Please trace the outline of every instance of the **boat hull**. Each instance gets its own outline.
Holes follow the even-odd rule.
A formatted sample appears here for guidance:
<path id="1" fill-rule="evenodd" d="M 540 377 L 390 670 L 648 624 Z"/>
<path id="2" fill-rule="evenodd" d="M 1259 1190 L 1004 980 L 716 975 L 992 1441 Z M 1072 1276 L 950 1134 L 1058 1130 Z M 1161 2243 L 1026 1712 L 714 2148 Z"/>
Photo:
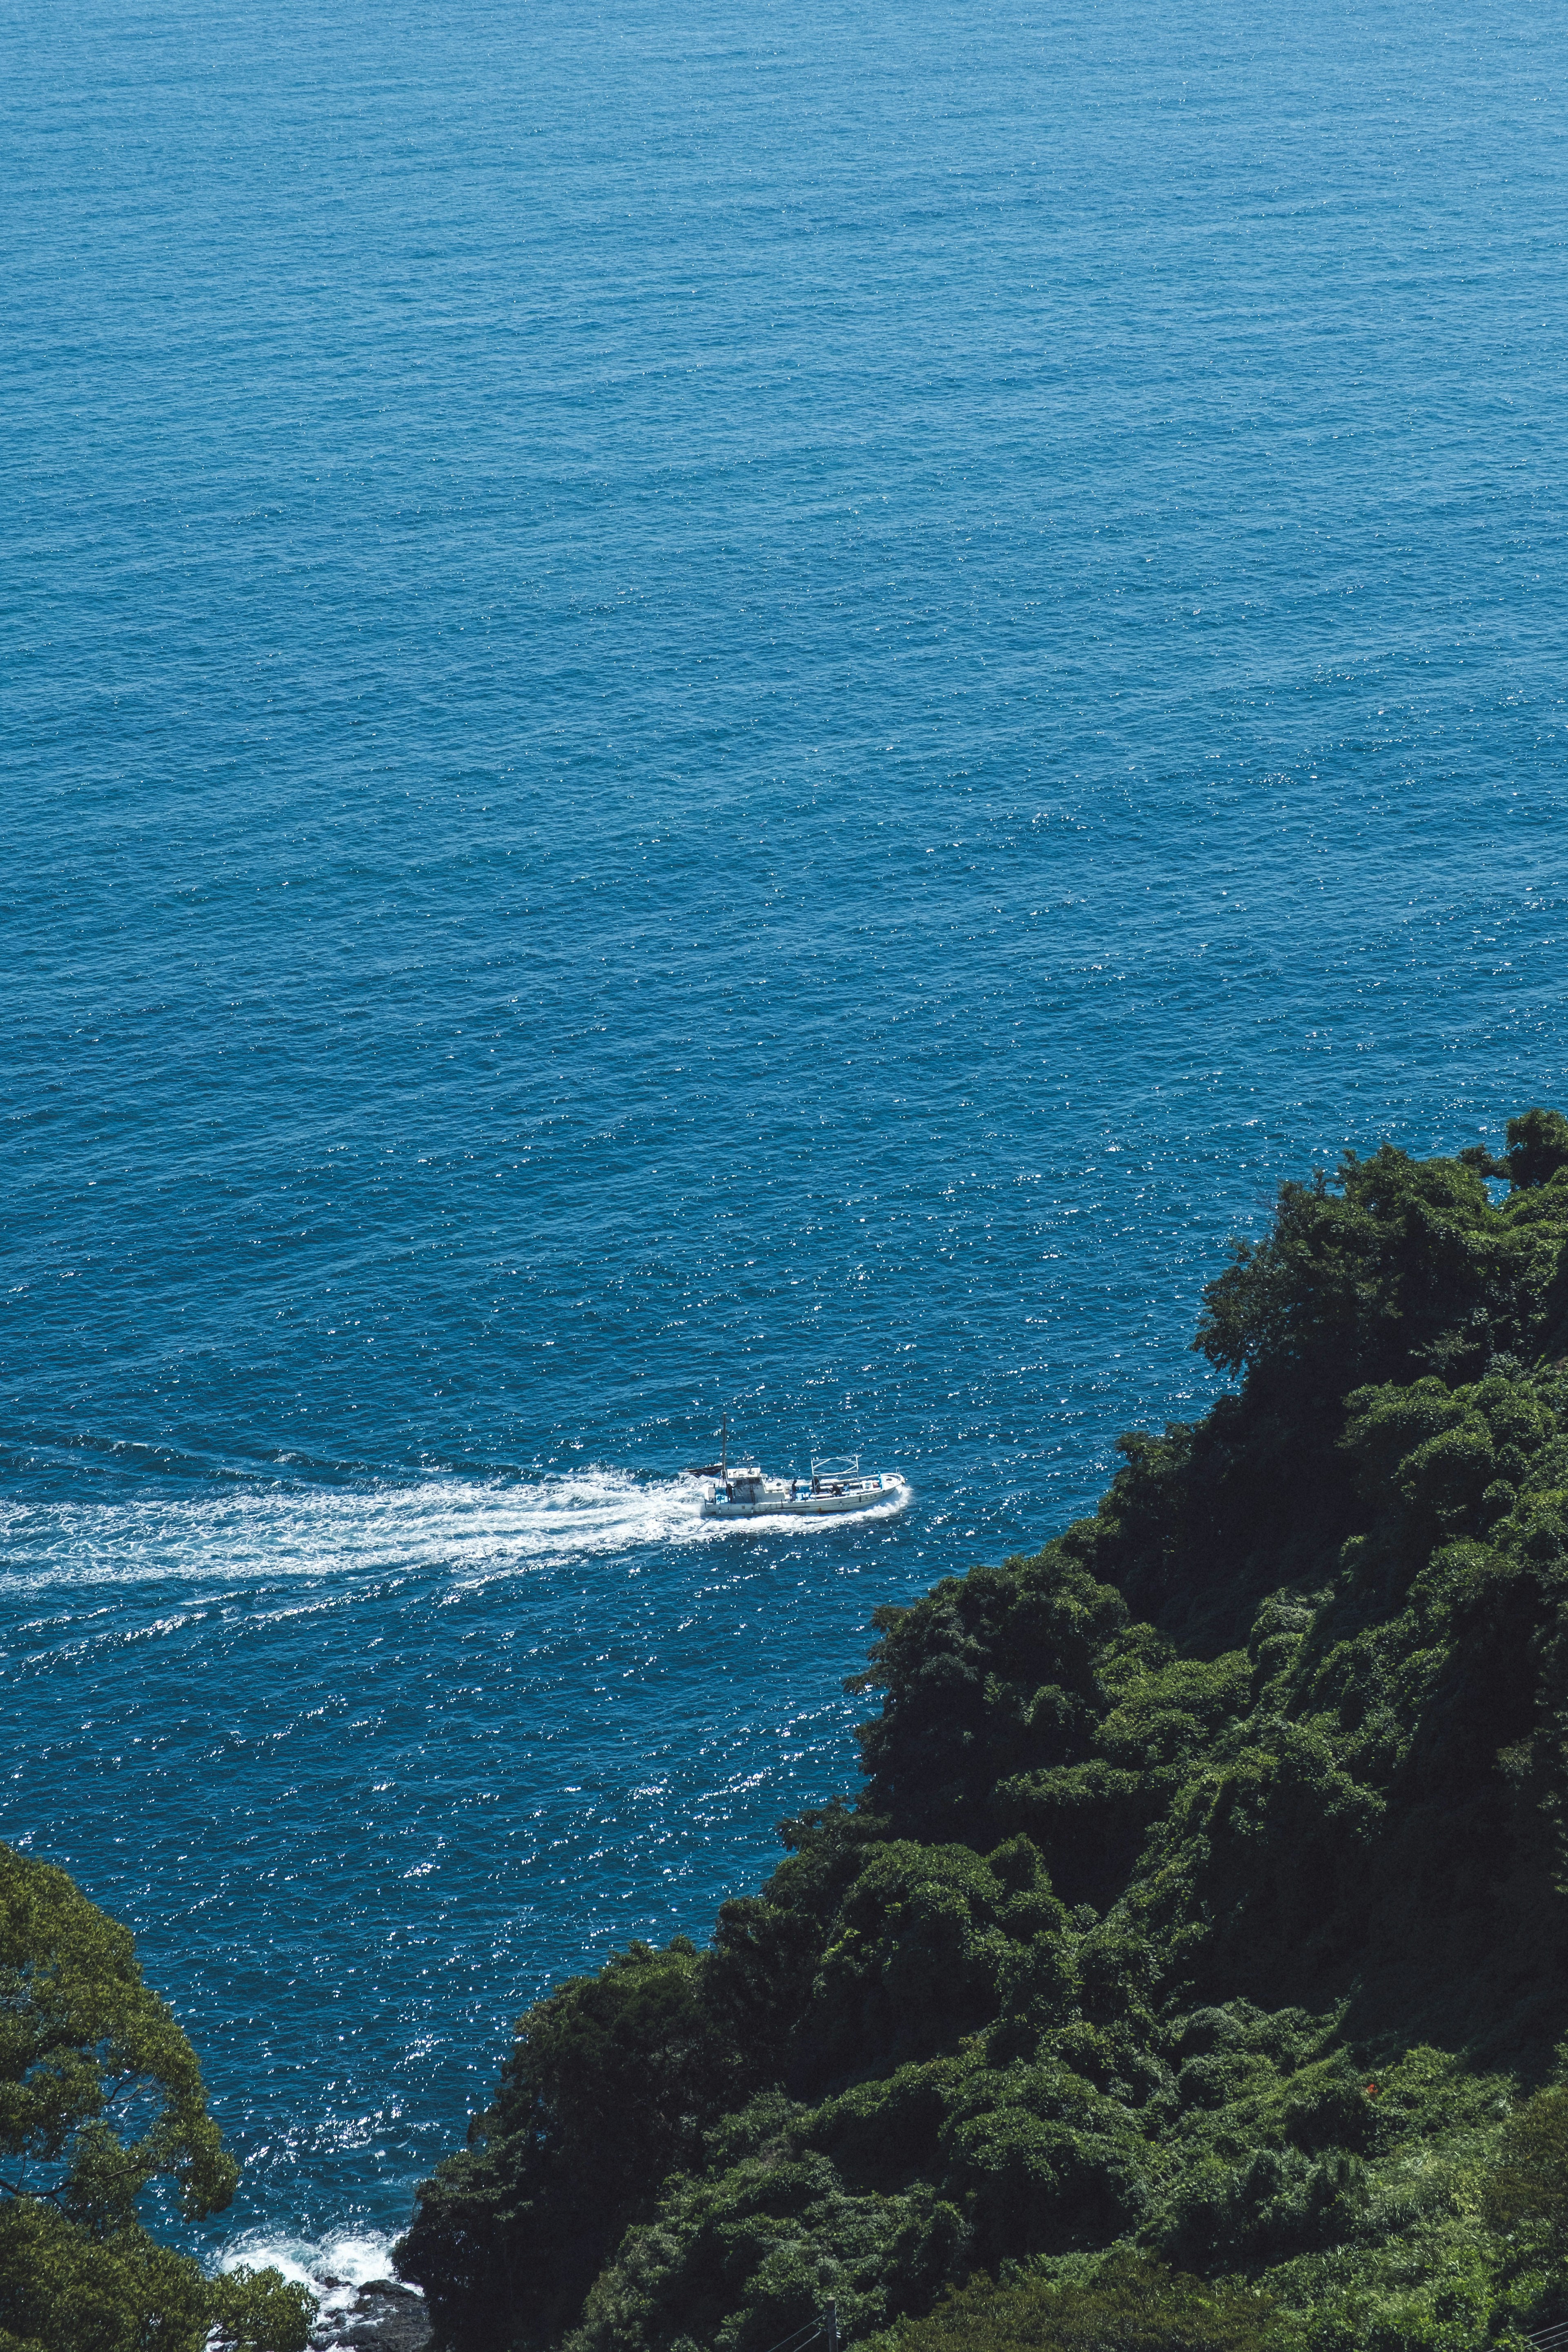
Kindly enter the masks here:
<path id="1" fill-rule="evenodd" d="M 731 1499 L 722 1493 L 706 1493 L 700 1507 L 702 1518 L 739 1522 L 749 1520 L 787 1518 L 816 1519 L 841 1517 L 901 1505 L 910 1493 L 906 1480 L 893 1473 L 873 1479 L 861 1479 L 834 1491 L 830 1486 L 822 1491 L 801 1490 L 792 1496 L 784 1490 L 745 1500 Z"/>

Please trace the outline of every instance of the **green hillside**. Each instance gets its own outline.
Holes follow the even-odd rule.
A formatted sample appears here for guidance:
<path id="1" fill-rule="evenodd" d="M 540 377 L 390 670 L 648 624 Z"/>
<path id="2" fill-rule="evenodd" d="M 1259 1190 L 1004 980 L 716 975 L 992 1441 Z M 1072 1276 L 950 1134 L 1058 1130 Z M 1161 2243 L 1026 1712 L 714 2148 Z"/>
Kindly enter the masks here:
<path id="1" fill-rule="evenodd" d="M 1282 1192 L 1268 1240 L 1241 1248 L 1208 1290 L 1196 1346 L 1237 1384 L 1202 1422 L 1131 1436 L 1100 1507 L 1037 1553 L 945 1580 L 912 1607 L 878 1612 L 861 1794 L 785 1826 L 786 1856 L 761 1893 L 724 1906 L 709 1948 L 633 1947 L 595 1977 L 567 1983 L 523 2019 L 492 2106 L 423 2191 L 399 2259 L 459 2352 L 765 2352 L 834 2297 L 847 2338 L 924 2352 L 983 2346 L 1470 2347 L 1568 2319 L 1559 2231 L 1568 2214 L 1568 1904 L 1563 1892 L 1568 1780 L 1568 1120 L 1539 1110 L 1509 1124 L 1509 1158 L 1415 1160 L 1390 1148 Z"/>

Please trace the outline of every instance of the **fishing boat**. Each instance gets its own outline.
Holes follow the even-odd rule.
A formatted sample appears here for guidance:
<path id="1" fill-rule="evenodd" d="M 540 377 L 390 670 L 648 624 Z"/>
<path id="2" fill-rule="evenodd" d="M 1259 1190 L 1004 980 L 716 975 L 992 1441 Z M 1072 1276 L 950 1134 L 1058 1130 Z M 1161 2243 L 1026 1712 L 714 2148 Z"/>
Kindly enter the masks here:
<path id="1" fill-rule="evenodd" d="M 812 1457 L 810 1480 L 769 1476 L 756 1465 L 730 1465 L 728 1459 L 728 1416 L 723 1422 L 721 1462 L 690 1468 L 684 1474 L 700 1482 L 700 1515 L 705 1518 L 737 1521 L 762 1518 L 820 1518 L 900 1507 L 909 1499 L 910 1486 L 900 1473 L 862 1471 L 859 1455 Z"/>

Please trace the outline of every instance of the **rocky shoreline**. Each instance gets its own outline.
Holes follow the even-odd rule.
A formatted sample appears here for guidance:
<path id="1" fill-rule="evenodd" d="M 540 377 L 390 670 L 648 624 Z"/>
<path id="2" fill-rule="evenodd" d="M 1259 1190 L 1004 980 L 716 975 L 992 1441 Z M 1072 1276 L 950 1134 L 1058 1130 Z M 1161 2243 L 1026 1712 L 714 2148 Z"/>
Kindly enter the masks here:
<path id="1" fill-rule="evenodd" d="M 326 2275 L 311 2281 L 312 2290 L 321 2297 L 321 2306 L 310 2336 L 312 2352 L 426 2352 L 431 2342 L 431 2327 L 423 2295 L 417 2290 L 386 2278 L 358 2284 Z"/>

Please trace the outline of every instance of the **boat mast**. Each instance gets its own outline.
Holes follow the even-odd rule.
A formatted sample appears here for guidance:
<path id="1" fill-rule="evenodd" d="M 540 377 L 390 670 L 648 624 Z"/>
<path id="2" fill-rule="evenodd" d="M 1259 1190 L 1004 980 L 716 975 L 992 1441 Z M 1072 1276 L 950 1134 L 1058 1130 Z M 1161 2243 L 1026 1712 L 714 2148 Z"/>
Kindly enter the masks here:
<path id="1" fill-rule="evenodd" d="M 728 1418 L 727 1412 L 721 1416 L 721 1478 L 727 1476 L 728 1433 Z"/>

